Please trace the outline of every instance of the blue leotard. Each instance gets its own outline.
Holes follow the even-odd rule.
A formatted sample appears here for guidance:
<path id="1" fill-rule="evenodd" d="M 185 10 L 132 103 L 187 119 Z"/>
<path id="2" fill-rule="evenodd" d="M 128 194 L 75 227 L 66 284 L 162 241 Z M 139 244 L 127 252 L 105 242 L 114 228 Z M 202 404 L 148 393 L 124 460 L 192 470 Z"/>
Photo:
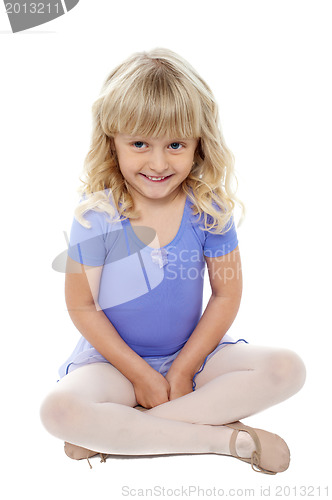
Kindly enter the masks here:
<path id="1" fill-rule="evenodd" d="M 224 255 L 235 249 L 238 244 L 237 233 L 232 219 L 230 230 L 222 235 L 213 234 L 202 229 L 203 219 L 193 215 L 189 198 L 187 197 L 180 227 L 174 239 L 158 251 L 143 243 L 135 233 L 128 218 L 116 223 L 111 222 L 108 213 L 90 210 L 83 216 L 92 224 L 90 229 L 85 228 L 74 218 L 71 229 L 68 255 L 74 260 L 88 266 L 103 266 L 99 290 L 98 304 L 124 341 L 138 354 L 143 357 L 169 356 L 180 350 L 193 332 L 202 314 L 203 294 L 203 283 L 206 266 L 204 256 L 213 257 Z M 82 336 L 74 351 L 59 370 L 60 378 L 67 373 L 71 365 L 78 365 L 105 360 Z M 226 333 L 222 341 L 232 340 Z"/>

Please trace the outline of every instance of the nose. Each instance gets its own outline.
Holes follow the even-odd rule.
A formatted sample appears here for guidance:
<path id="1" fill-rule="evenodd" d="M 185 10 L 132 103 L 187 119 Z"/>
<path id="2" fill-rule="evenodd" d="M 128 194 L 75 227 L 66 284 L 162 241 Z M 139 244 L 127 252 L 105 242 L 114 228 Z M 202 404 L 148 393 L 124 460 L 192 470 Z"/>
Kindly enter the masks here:
<path id="1" fill-rule="evenodd" d="M 149 169 L 157 174 L 161 175 L 167 171 L 168 167 L 168 165 L 166 157 L 164 152 L 163 151 L 156 148 L 152 151 L 150 156 L 149 159 L 149 163 L 148 165 Z"/>

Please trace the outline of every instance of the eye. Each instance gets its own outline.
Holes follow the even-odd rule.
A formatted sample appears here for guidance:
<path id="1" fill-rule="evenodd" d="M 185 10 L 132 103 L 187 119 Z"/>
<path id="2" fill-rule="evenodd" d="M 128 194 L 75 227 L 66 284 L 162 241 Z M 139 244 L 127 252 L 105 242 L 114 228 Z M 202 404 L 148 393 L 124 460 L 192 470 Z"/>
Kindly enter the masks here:
<path id="1" fill-rule="evenodd" d="M 133 144 L 133 146 L 137 149 L 143 149 L 146 144 L 142 141 L 135 141 Z"/>
<path id="2" fill-rule="evenodd" d="M 182 148 L 183 147 L 182 144 L 181 144 L 177 142 L 174 142 L 170 144 L 171 149 L 176 150 L 178 150 Z"/>

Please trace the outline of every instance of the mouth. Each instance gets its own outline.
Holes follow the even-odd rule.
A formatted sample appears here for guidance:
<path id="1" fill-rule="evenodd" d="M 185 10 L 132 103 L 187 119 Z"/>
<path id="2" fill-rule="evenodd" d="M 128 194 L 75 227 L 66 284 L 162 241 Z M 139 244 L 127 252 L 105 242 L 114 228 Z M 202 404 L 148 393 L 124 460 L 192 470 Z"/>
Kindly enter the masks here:
<path id="1" fill-rule="evenodd" d="M 158 177 L 154 176 L 148 176 L 144 174 L 139 174 L 141 175 L 150 181 L 155 183 L 159 183 L 164 182 L 172 176 L 172 173 L 171 175 Z"/>

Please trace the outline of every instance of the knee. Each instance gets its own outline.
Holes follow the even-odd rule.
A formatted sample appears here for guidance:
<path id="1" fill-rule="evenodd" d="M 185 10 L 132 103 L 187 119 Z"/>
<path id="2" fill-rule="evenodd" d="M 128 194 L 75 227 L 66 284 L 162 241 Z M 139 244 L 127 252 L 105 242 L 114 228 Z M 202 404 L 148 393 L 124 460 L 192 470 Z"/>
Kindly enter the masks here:
<path id="1" fill-rule="evenodd" d="M 299 355 L 291 350 L 283 349 L 275 352 L 269 357 L 267 365 L 268 377 L 274 387 L 280 387 L 280 389 L 289 391 L 290 395 L 294 394 L 302 388 L 305 382 L 306 376 L 306 369 L 303 361 Z"/>
<path id="2" fill-rule="evenodd" d="M 48 432 L 49 432 L 53 435 L 62 439 L 66 433 L 66 430 L 74 425 L 77 420 L 79 413 L 79 407 L 77 399 L 72 394 L 58 391 L 54 391 L 47 396 L 42 403 L 40 410 L 40 416 L 42 423 Z"/>

